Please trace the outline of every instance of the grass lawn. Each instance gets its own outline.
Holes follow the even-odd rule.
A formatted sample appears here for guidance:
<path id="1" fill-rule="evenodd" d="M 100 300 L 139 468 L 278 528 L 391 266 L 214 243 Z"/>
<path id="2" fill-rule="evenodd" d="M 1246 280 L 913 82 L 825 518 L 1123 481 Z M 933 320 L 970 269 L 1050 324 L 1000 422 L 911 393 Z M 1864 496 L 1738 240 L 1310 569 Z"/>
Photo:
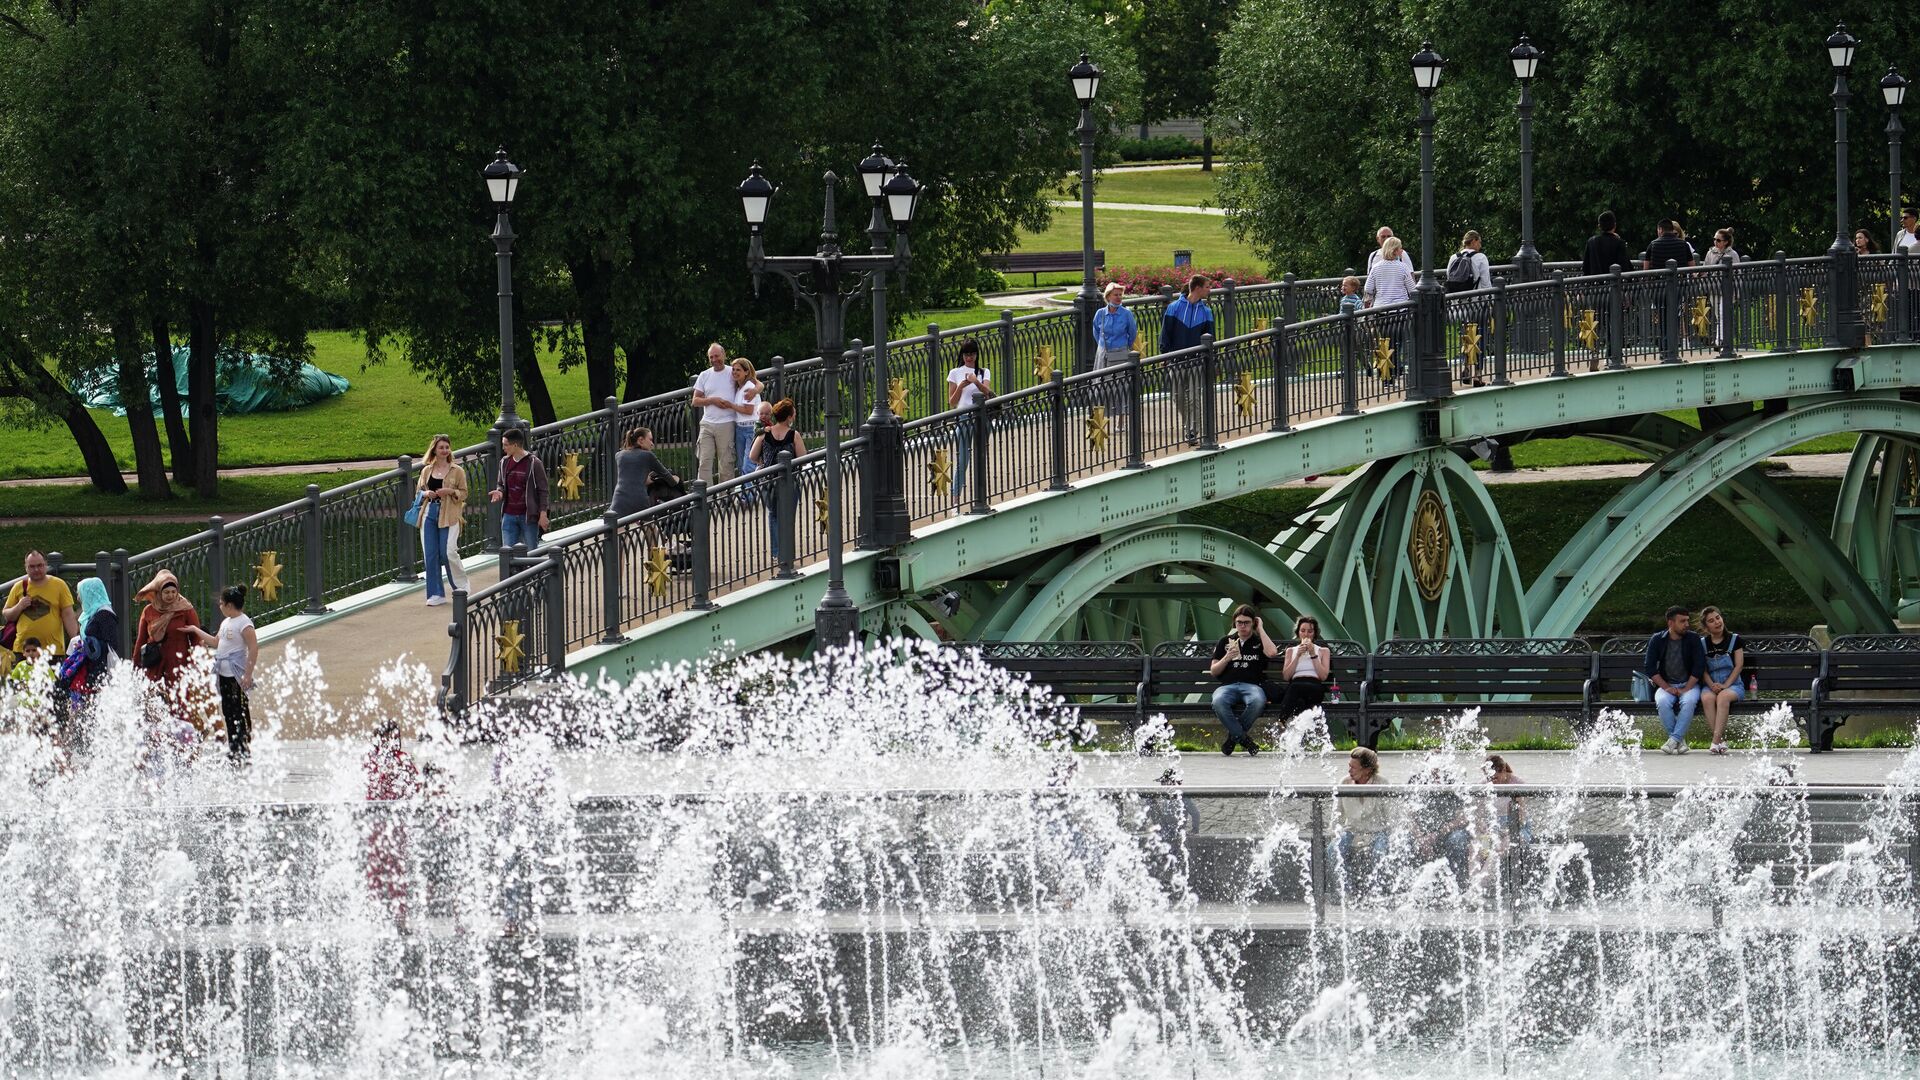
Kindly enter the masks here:
<path id="1" fill-rule="evenodd" d="M 897 332 L 901 338 L 923 336 L 929 323 L 937 324 L 944 333 L 963 327 L 998 321 L 1003 308 L 982 303 L 963 310 L 937 310 L 908 313 Z M 1040 309 L 1028 307 L 1009 308 L 1016 316 L 1031 314 Z"/>
<path id="2" fill-rule="evenodd" d="M 1208 173 L 1195 169 L 1183 170 L 1104 172 L 1097 177 L 1095 187 L 1095 201 L 1143 203 L 1185 206 L 1217 206 L 1214 178 L 1224 166 L 1216 164 L 1215 172 Z M 1077 197 L 1077 182 L 1072 197 Z"/>
<path id="3" fill-rule="evenodd" d="M 1645 632 L 1669 604 L 1716 604 L 1726 608 L 1737 630 L 1803 633 L 1821 618 L 1813 605 L 1764 547 L 1716 503 L 1703 502 L 1681 523 L 1658 539 L 1607 592 L 1586 622 L 1582 632 L 1597 635 Z M 1523 583 L 1529 584 L 1573 535 L 1627 481 L 1601 480 L 1499 485 L 1490 490 L 1509 533 Z M 1289 488 L 1262 491 L 1189 512 L 1189 520 L 1230 530 L 1262 543 L 1268 542 L 1320 493 L 1310 489 Z M 1829 516 L 1840 485 L 1837 479 L 1778 479 L 1781 489 L 1823 521 Z M 1737 579 L 1728 577 L 1729 566 L 1740 567 Z"/>
<path id="4" fill-rule="evenodd" d="M 315 366 L 347 378 L 352 387 L 339 397 L 290 412 L 223 417 L 220 424 L 220 456 L 223 467 L 290 464 L 419 455 L 432 434 L 448 432 L 457 447 L 483 442 L 487 424 L 456 420 L 442 393 L 391 353 L 383 363 L 366 365 L 363 345 L 348 332 L 332 331 L 313 334 Z M 14 440 L 14 451 L 0 467 L 0 478 L 82 475 L 84 466 L 64 427 L 54 426 L 38 438 Z M 543 354 L 544 373 L 559 414 L 572 416 L 588 408 L 584 365 L 561 374 L 554 355 Z M 124 470 L 134 468 L 126 420 L 101 409 L 93 412 Z"/>
<path id="5" fill-rule="evenodd" d="M 1264 265 L 1251 247 L 1233 240 L 1228 234 L 1223 217 L 1147 211 L 1095 210 L 1095 245 L 1105 251 L 1108 266 L 1164 266 L 1172 264 L 1174 249 L 1192 250 L 1195 264 L 1264 270 Z M 1051 227 L 1040 233 L 1021 233 L 1018 251 L 1079 251 L 1079 210 L 1056 207 Z M 1078 274 L 1041 274 L 1041 284 L 1079 282 Z M 1023 274 L 1009 277 L 1010 288 L 1032 279 Z"/>
<path id="6" fill-rule="evenodd" d="M 131 518 L 159 515 L 221 515 L 228 520 L 304 498 L 308 484 L 317 484 L 324 490 L 375 474 L 370 470 L 288 475 L 248 475 L 223 478 L 218 499 L 203 500 L 190 490 L 181 490 L 171 501 L 152 501 L 100 494 L 88 485 L 33 485 L 6 489 L 4 499 L 6 517 L 62 517 L 110 516 Z"/>

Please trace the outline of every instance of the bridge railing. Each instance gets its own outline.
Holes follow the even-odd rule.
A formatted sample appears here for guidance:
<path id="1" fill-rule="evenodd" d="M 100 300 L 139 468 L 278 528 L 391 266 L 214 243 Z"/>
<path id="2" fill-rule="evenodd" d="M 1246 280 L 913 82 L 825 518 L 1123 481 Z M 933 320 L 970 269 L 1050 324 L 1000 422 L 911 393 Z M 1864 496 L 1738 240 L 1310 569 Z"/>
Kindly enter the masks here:
<path id="1" fill-rule="evenodd" d="M 1255 319 L 1242 334 L 1074 375 L 1063 371 L 1073 341 L 1055 333 L 1071 313 L 1000 319 L 979 341 L 999 392 L 976 406 L 906 419 L 902 473 L 911 523 L 918 528 L 958 514 L 987 512 L 998 502 L 1143 462 L 1147 458 L 1263 431 L 1282 431 L 1301 419 L 1357 412 L 1414 395 L 1415 302 L 1261 325 L 1262 304 L 1304 314 L 1337 307 L 1338 278 L 1234 290 L 1234 320 L 1216 315 L 1216 327 Z M 1821 257 L 1705 267 L 1624 270 L 1582 278 L 1556 270 L 1549 279 L 1451 295 L 1446 299 L 1446 351 L 1452 365 L 1474 344 L 1479 378 L 1492 382 L 1821 345 L 1832 287 L 1829 260 Z M 676 608 L 707 606 L 716 595 L 820 559 L 828 545 L 825 453 L 816 452 L 707 489 L 529 553 L 528 572 L 553 578 L 564 649 L 617 638 L 635 623 Z M 1862 310 L 1888 339 L 1901 337 L 1899 317 L 1868 310 L 1883 298 L 1889 311 L 1900 311 L 1903 256 L 1862 261 Z M 843 507 L 859 507 L 867 440 L 852 436 L 843 446 Z M 783 393 L 825 385 L 823 366 L 780 365 Z M 936 331 L 888 357 L 957 355 L 957 343 Z M 683 406 L 673 394 L 608 412 L 609 418 Z M 852 545 L 860 527 L 849 509 L 838 542 Z M 490 610 L 506 602 L 484 589 L 470 603 Z M 643 586 L 652 599 L 636 604 L 619 598 Z M 1154 310 L 1161 298 L 1131 300 L 1137 309 Z M 475 627 L 500 625 L 497 614 Z"/>

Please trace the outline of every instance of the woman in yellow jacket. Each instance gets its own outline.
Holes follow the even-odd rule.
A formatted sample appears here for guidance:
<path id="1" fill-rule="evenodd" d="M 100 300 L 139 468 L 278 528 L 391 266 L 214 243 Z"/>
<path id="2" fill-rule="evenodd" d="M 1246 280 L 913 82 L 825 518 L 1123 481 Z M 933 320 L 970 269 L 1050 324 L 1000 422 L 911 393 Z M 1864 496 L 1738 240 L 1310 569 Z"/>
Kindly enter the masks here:
<path id="1" fill-rule="evenodd" d="M 454 462 L 449 435 L 442 434 L 433 437 L 416 485 L 422 501 L 419 515 L 428 606 L 439 606 L 449 602 L 442 579 L 443 573 L 456 591 L 468 591 L 469 582 L 458 552 L 459 541 L 468 490 L 465 471 Z"/>

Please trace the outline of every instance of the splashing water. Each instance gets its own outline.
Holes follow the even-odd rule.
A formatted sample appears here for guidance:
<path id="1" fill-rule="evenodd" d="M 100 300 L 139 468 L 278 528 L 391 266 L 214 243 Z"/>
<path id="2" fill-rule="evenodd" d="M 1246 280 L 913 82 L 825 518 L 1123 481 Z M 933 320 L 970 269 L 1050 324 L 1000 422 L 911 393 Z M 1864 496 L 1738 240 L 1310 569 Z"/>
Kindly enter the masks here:
<path id="1" fill-rule="evenodd" d="M 1328 798 L 1346 768 L 1317 711 L 1288 726 L 1230 790 L 1195 782 L 1168 749 L 1170 729 L 1139 734 L 1124 753 L 1077 749 L 1096 735 L 1071 707 L 967 656 L 902 643 L 805 661 L 759 656 L 674 665 L 619 684 L 572 681 L 451 723 L 435 713 L 426 669 L 396 661 L 352 708 L 330 711 L 314 659 L 293 649 L 256 693 L 253 765 L 230 769 L 214 742 L 177 748 L 153 733 L 178 718 L 134 672 L 110 681 L 89 713 L 87 749 L 66 759 L 8 714 L 0 779 L 0 1072 L 39 1076 L 607 1076 L 933 1078 L 1580 1075 L 1916 1075 L 1913 852 L 1920 757 L 1903 758 L 1874 799 L 1828 801 L 1794 773 L 1792 716 L 1763 716 L 1734 777 L 1671 794 L 1647 791 L 1633 720 L 1607 713 L 1570 755 L 1574 781 L 1516 801 L 1484 781 L 1485 737 L 1473 711 L 1443 718 L 1436 749 L 1392 758 L 1397 799 Z M 407 757 L 436 771 L 421 784 L 359 741 L 283 739 L 294 714 L 315 728 L 365 731 L 388 719 L 419 735 Z M 368 802 L 377 772 L 405 797 Z"/>

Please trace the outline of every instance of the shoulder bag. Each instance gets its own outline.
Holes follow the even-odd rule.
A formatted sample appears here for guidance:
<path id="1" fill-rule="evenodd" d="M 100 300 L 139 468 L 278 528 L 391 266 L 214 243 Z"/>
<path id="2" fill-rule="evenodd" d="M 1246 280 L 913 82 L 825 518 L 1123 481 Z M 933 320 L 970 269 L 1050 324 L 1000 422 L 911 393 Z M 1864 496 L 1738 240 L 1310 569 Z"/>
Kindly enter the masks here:
<path id="1" fill-rule="evenodd" d="M 415 499 L 410 507 L 403 515 L 404 523 L 411 527 L 418 527 L 420 514 L 424 498 L 424 492 L 417 491 Z"/>

